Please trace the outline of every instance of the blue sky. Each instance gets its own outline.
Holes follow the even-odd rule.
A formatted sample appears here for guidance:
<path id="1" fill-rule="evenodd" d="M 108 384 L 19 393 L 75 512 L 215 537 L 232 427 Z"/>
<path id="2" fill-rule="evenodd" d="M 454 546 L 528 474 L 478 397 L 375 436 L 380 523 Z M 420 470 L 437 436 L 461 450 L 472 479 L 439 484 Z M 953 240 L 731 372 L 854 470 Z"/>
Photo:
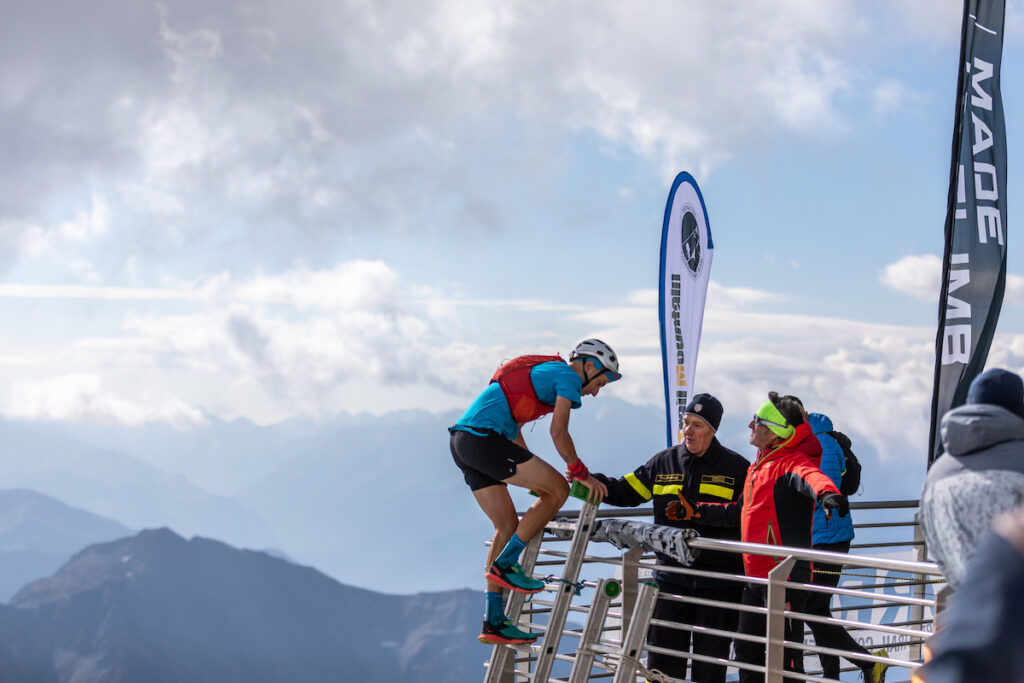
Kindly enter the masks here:
<path id="1" fill-rule="evenodd" d="M 695 389 L 719 394 L 728 413 L 749 414 L 770 388 L 795 393 L 851 431 L 868 435 L 882 458 L 924 456 L 959 42 L 960 7 L 946 0 L 883 3 L 759 2 L 354 2 L 142 3 L 102 0 L 86 10 L 73 2 L 8 8 L 0 32 L 0 123 L 5 151 L 0 167 L 0 413 L 21 418 L 82 422 L 169 422 L 184 430 L 211 417 L 273 423 L 291 418 L 416 408 L 440 411 L 465 406 L 501 360 L 525 352 L 567 352 L 580 337 L 600 335 L 620 352 L 625 378 L 608 392 L 631 402 L 658 406 L 662 400 L 656 286 L 662 212 L 674 174 L 690 170 L 702 186 L 716 247 Z M 1024 271 L 1014 233 L 1024 89 L 1022 3 L 1009 1 L 1002 81 L 1009 147 L 1008 293 L 990 363 L 1024 371 Z"/>

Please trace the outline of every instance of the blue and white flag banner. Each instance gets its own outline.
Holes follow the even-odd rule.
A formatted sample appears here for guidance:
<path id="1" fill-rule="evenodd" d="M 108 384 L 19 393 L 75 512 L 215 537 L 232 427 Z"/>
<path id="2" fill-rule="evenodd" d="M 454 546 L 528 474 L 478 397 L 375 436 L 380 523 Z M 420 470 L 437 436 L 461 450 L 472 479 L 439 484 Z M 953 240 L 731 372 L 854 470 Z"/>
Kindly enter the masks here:
<path id="1" fill-rule="evenodd" d="M 939 311 L 928 464 L 941 454 L 940 425 L 942 415 L 950 409 L 963 404 L 971 381 L 984 370 L 999 316 L 1005 288 L 1007 220 L 1005 123 L 1000 91 L 1001 62 L 1005 11 L 1004 0 L 965 0 L 960 66 L 945 233 L 945 245 Z"/>
<path id="2" fill-rule="evenodd" d="M 661 245 L 660 286 L 659 305 L 667 419 L 667 438 L 669 447 L 682 441 L 683 415 L 690 396 L 694 395 L 694 385 L 708 282 L 712 263 L 713 245 L 704 200 L 695 180 L 689 173 L 683 172 L 676 177 L 669 194 L 664 217 Z"/>

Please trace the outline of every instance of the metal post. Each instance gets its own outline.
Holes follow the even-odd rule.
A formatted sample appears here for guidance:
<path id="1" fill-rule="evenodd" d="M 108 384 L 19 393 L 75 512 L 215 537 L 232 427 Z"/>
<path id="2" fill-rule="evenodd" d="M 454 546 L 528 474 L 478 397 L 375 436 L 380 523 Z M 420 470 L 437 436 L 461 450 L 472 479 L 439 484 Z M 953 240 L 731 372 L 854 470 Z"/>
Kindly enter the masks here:
<path id="1" fill-rule="evenodd" d="M 589 541 L 597 509 L 595 505 L 585 502 L 579 513 L 577 524 L 563 567 L 563 582 L 559 585 L 541 644 L 533 679 L 534 683 L 547 683 L 551 673 L 557 649 L 561 639 L 570 604 L 575 592 L 575 587 L 566 582 L 576 583 Z"/>
<path id="2" fill-rule="evenodd" d="M 786 588 L 785 584 L 796 561 L 794 557 L 788 557 L 769 572 L 766 606 L 768 610 L 766 621 L 766 683 L 783 683 L 785 618 L 784 612 L 786 605 Z"/>
<path id="3" fill-rule="evenodd" d="M 953 595 L 954 592 L 950 586 L 946 585 L 936 594 L 933 622 L 933 632 L 937 632 L 943 625 L 948 616 L 945 612 Z"/>
<path id="4" fill-rule="evenodd" d="M 629 628 L 623 636 L 622 653 L 618 668 L 613 679 L 613 683 L 634 683 L 636 674 L 636 662 L 640 655 L 649 626 L 654 607 L 659 589 L 647 584 L 641 584 Z"/>
<path id="5" fill-rule="evenodd" d="M 637 600 L 639 583 L 639 563 L 644 551 L 643 547 L 638 545 L 624 553 L 622 557 L 622 620 L 620 636 L 620 643 L 629 627 L 632 614 Z"/>
<path id="6" fill-rule="evenodd" d="M 919 517 L 919 513 L 915 513 L 914 537 L 915 547 L 917 554 L 916 561 L 927 562 L 927 548 Z M 926 586 L 925 581 L 927 577 L 918 573 L 914 575 L 919 583 L 914 587 L 914 597 L 922 599 L 926 599 Z M 910 617 L 911 621 L 919 624 L 923 624 L 925 607 L 921 605 L 911 605 L 910 610 Z M 921 661 L 923 657 L 921 642 L 910 645 L 909 652 L 909 659 Z"/>
<path id="7" fill-rule="evenodd" d="M 526 646 L 495 645 L 492 652 L 485 678 L 485 683 L 514 683 L 514 654 L 518 648 L 529 650 Z M 528 543 L 521 556 L 520 563 L 527 574 L 531 574 L 537 559 L 543 535 L 543 531 L 534 536 Z M 524 593 L 512 591 L 505 591 L 508 596 L 506 607 L 506 614 L 513 623 L 519 623 L 525 599 Z"/>
<path id="8" fill-rule="evenodd" d="M 613 579 L 602 579 L 597 588 L 587 621 L 581 636 L 579 649 L 577 651 L 568 683 L 584 683 L 589 680 L 595 654 L 593 647 L 600 639 L 611 600 L 618 595 L 621 590 L 621 584 Z"/>

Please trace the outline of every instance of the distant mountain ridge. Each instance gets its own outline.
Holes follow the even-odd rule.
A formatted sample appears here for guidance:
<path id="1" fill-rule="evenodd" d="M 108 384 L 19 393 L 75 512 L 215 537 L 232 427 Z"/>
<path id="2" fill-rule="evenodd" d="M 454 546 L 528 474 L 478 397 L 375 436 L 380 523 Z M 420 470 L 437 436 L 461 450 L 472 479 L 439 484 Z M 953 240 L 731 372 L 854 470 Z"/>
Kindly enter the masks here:
<path id="1" fill-rule="evenodd" d="M 0 489 L 0 549 L 7 550 L 30 549 L 51 551 L 72 554 L 93 543 L 101 536 L 105 540 L 112 540 L 132 533 L 131 529 L 111 519 L 70 506 L 54 498 L 26 489 Z"/>
<path id="2" fill-rule="evenodd" d="M 71 506 L 37 492 L 28 490 L 0 490 L 0 601 L 6 601 L 26 583 L 50 575 L 81 549 L 94 543 L 116 539 L 135 533 L 131 529 L 117 522 Z"/>
<path id="3" fill-rule="evenodd" d="M 0 613 L 0 680 L 53 681 L 57 683 L 260 683 L 364 681 L 416 681 L 422 683 L 466 683 L 480 680 L 489 650 L 475 642 L 482 613 L 480 594 L 471 590 L 407 596 L 386 595 L 343 585 L 313 569 L 201 537 L 187 540 L 166 529 L 144 531 L 133 537 L 91 546 L 78 554 L 54 576 L 24 587 Z"/>
<path id="4" fill-rule="evenodd" d="M 139 457 L 107 446 L 83 441 L 61 425 L 0 419 L 0 440 L 5 444 L 0 453 L 0 484 L 6 488 L 30 489 L 134 528 L 168 526 L 185 535 L 197 534 L 223 539 L 233 544 L 251 547 L 277 547 L 277 540 L 265 519 L 236 500 L 206 492 L 173 469 L 173 458 L 169 458 L 170 469 L 159 468 Z"/>
<path id="5" fill-rule="evenodd" d="M 484 544 L 494 533 L 451 460 L 446 429 L 457 419 L 459 412 L 398 411 L 384 415 L 341 415 L 318 421 L 296 420 L 274 425 L 258 425 L 243 419 L 227 422 L 212 419 L 185 431 L 163 424 L 124 425 L 21 422 L 0 419 L 0 438 L 9 446 L 0 453 L 0 485 L 28 487 L 135 528 L 167 526 L 186 536 L 201 535 L 249 548 L 275 548 L 299 562 L 313 566 L 344 583 L 386 592 L 481 587 Z M 572 413 L 570 428 L 578 452 L 591 470 L 622 477 L 665 447 L 664 410 L 639 406 L 602 394 Z M 849 432 L 865 469 L 864 500 L 907 499 L 918 496 L 923 469 L 915 459 L 881 463 L 867 440 Z M 740 407 L 728 407 L 717 438 L 749 459 L 754 455 Z M 548 435 L 549 422 L 541 420 L 524 427 L 524 440 L 533 451 L 556 467 L 560 461 Z M 423 559 L 411 584 L 404 564 L 410 556 Z M 511 492 L 519 510 L 533 503 L 528 494 L 513 488 Z"/>
<path id="6" fill-rule="evenodd" d="M 63 427 L 68 434 L 106 448 L 121 449 L 154 465 L 163 462 L 206 489 L 226 493 L 267 520 L 282 550 L 301 562 L 313 565 L 347 584 L 389 592 L 404 584 L 402 561 L 410 555 L 431 559 L 417 575 L 416 590 L 443 590 L 458 587 L 481 587 L 486 542 L 493 534 L 493 528 L 477 506 L 449 452 L 447 427 L 457 420 L 459 411 L 440 414 L 406 409 L 382 416 L 346 415 L 319 422 L 300 420 L 262 427 L 241 419 L 228 424 L 212 420 L 186 433 L 158 425 L 118 428 L 95 426 Z M 578 450 L 591 469 L 619 476 L 663 448 L 664 420 L 661 412 L 605 396 L 585 399 L 582 409 L 573 411 L 570 427 Z M 524 428 L 525 441 L 537 454 L 556 465 L 560 461 L 548 435 L 549 422 L 543 420 Z M 516 502 L 524 507 L 533 502 L 524 492 L 515 490 Z M 393 534 L 381 530 L 413 529 L 398 542 Z M 374 559 L 368 562 L 358 559 L 365 549 Z M 434 522 L 424 525 L 425 514 Z"/>

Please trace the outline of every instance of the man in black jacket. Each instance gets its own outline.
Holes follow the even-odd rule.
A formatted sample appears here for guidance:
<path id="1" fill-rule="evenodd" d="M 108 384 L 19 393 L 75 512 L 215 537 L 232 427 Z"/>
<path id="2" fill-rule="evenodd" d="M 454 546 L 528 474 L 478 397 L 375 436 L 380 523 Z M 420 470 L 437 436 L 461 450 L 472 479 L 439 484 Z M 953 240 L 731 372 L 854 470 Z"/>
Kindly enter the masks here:
<path id="1" fill-rule="evenodd" d="M 713 395 L 697 394 L 687 406 L 684 418 L 682 443 L 660 452 L 632 472 L 616 480 L 595 472 L 594 477 L 606 485 L 609 491 L 604 501 L 610 505 L 631 507 L 653 501 L 655 523 L 680 528 L 693 528 L 705 537 L 739 540 L 739 529 L 704 526 L 697 520 L 685 521 L 686 514 L 680 507 L 682 498 L 693 503 L 737 501 L 741 495 L 749 461 L 719 443 L 715 435 L 722 419 L 723 407 Z M 663 571 L 657 571 L 654 577 L 661 592 L 739 604 L 744 582 Z M 738 615 L 733 609 L 689 604 L 662 597 L 658 599 L 652 618 L 730 632 L 735 631 Z M 693 565 L 694 569 L 744 576 L 740 554 L 703 550 Z M 691 638 L 689 631 L 651 625 L 647 644 L 687 652 L 690 648 Z M 694 653 L 728 661 L 730 638 L 695 632 L 692 637 Z M 650 651 L 647 666 L 675 678 L 686 679 L 687 660 Z M 727 666 L 693 660 L 691 680 L 697 683 L 723 683 Z M 660 565 L 680 566 L 672 557 L 658 555 Z"/>

